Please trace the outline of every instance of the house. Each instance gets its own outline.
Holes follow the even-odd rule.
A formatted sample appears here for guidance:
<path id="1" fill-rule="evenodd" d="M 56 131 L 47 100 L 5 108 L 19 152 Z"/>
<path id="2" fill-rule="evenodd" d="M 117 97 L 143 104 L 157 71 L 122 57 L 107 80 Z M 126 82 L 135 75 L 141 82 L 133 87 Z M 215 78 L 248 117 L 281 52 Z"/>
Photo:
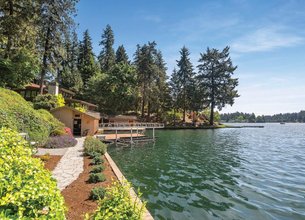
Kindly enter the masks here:
<path id="1" fill-rule="evenodd" d="M 74 135 L 79 136 L 93 135 L 97 132 L 99 127 L 100 113 L 95 111 L 99 107 L 96 105 L 85 101 L 74 99 L 75 93 L 69 90 L 59 87 L 57 83 L 50 83 L 46 86 L 43 86 L 43 93 L 48 94 L 57 95 L 62 94 L 65 100 L 65 106 L 53 109 L 50 111 L 52 115 L 60 121 L 65 124 L 66 127 L 70 128 Z M 32 83 L 23 88 L 14 90 L 19 93 L 28 101 L 33 101 L 36 96 L 40 93 L 40 86 L 36 84 Z"/>
<path id="2" fill-rule="evenodd" d="M 43 94 L 47 94 L 47 93 L 55 95 L 62 94 L 62 96 L 66 99 L 71 99 L 75 94 L 75 93 L 69 90 L 63 88 L 59 88 L 58 84 L 56 83 L 49 83 L 47 86 L 43 85 Z M 19 93 L 25 100 L 29 101 L 33 101 L 36 96 L 40 94 L 40 85 L 33 83 L 26 85 L 25 88 L 21 89 L 15 89 L 15 91 Z"/>
<path id="3" fill-rule="evenodd" d="M 51 110 L 51 114 L 68 127 L 69 127 L 75 136 L 80 136 L 93 135 L 98 131 L 99 125 L 100 115 L 98 112 L 88 111 L 83 112 L 71 107 L 67 106 L 63 106 L 63 107 L 56 108 Z"/>

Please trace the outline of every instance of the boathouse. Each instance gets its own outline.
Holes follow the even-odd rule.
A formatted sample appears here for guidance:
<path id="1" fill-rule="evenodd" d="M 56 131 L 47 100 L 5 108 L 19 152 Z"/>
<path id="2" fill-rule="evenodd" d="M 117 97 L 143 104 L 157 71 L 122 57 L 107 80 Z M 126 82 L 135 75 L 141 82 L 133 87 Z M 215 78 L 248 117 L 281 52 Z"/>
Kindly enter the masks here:
<path id="1" fill-rule="evenodd" d="M 96 134 L 99 128 L 99 125 L 100 115 L 98 112 L 88 111 L 83 112 L 69 106 L 65 106 L 57 108 L 51 110 L 52 115 L 67 126 L 68 127 L 69 127 L 75 136 L 81 136 L 92 135 Z"/>

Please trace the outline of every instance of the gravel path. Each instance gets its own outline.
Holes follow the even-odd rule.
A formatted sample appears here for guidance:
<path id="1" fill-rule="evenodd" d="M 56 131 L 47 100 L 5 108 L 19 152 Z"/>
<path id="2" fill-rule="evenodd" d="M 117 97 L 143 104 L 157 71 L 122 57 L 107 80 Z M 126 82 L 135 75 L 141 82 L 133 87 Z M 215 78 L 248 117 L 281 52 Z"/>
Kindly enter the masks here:
<path id="1" fill-rule="evenodd" d="M 75 180 L 77 179 L 79 175 L 83 170 L 83 165 L 84 163 L 82 153 L 83 155 L 83 143 L 85 138 L 84 137 L 82 138 L 76 138 L 78 142 L 76 146 L 74 147 L 68 148 L 68 149 L 65 153 L 56 167 L 53 171 L 53 176 L 57 181 L 58 187 L 61 191 L 65 188 Z"/>

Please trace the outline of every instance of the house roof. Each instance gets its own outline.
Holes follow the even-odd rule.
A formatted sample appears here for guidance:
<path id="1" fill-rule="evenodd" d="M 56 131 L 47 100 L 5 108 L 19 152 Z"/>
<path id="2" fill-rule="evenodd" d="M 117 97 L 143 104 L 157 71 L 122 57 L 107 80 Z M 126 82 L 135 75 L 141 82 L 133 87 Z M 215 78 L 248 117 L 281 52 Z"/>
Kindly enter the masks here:
<path id="1" fill-rule="evenodd" d="M 61 106 L 63 107 L 59 107 L 51 110 L 50 112 L 53 112 L 58 111 L 62 109 L 66 109 L 70 110 L 79 114 L 83 114 L 98 120 L 101 118 L 100 115 L 100 114 L 101 113 L 92 111 L 82 112 L 74 108 L 67 106 Z"/>
<path id="2" fill-rule="evenodd" d="M 94 104 L 84 101 L 76 99 L 73 99 L 67 98 L 66 101 L 72 103 L 80 103 L 88 106 L 95 107 L 97 108 L 98 106 Z"/>
<path id="3" fill-rule="evenodd" d="M 75 95 L 75 93 L 67 89 L 63 88 L 59 88 L 59 90 L 64 91 L 62 92 L 68 93 L 72 95 Z"/>

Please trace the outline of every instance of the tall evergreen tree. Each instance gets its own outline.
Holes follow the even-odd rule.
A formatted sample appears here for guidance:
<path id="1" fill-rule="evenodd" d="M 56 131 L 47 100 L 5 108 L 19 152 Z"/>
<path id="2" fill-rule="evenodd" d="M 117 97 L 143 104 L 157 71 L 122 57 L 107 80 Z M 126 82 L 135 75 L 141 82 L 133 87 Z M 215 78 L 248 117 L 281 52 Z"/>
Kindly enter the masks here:
<path id="1" fill-rule="evenodd" d="M 83 39 L 80 43 L 79 49 L 78 68 L 80 72 L 83 82 L 85 88 L 87 85 L 88 80 L 98 72 L 98 67 L 96 63 L 93 51 L 92 46 L 91 38 L 88 30 L 86 30 L 83 35 Z"/>
<path id="2" fill-rule="evenodd" d="M 205 98 L 204 102 L 209 105 L 211 110 L 210 119 L 210 125 L 214 125 L 214 109 L 217 108 L 220 110 L 227 104 L 233 105 L 235 98 L 239 97 L 238 92 L 236 88 L 238 84 L 238 79 L 232 77 L 237 67 L 233 65 L 231 59 L 229 55 L 229 47 L 225 47 L 222 51 L 215 49 L 207 49 L 206 53 L 201 53 L 199 61 L 200 63 L 198 66 L 199 72 L 198 79 L 201 87 L 206 88 L 204 96 Z"/>
<path id="3" fill-rule="evenodd" d="M 172 105 L 174 112 L 174 123 L 176 119 L 176 112 L 178 109 L 180 105 L 178 102 L 179 102 L 179 98 L 181 91 L 181 87 L 179 77 L 177 72 L 175 68 L 174 68 L 173 72 L 171 76 L 169 84 L 170 88 L 170 92 L 172 100 Z"/>
<path id="4" fill-rule="evenodd" d="M 40 93 L 43 94 L 43 84 L 47 73 L 52 73 L 56 72 L 61 64 L 62 58 L 63 58 L 61 46 L 65 36 L 70 30 L 74 23 L 72 17 L 76 11 L 75 7 L 78 0 L 67 0 L 61 1 L 45 0 L 41 0 L 40 27 L 41 27 L 40 31 L 41 35 L 39 38 L 41 47 L 42 57 L 42 61 L 40 77 Z"/>
<path id="5" fill-rule="evenodd" d="M 159 116 L 167 110 L 170 102 L 169 89 L 168 85 L 166 82 L 167 79 L 166 74 L 166 67 L 161 52 L 156 49 L 156 42 L 149 42 L 141 46 L 137 45 L 137 49 L 135 53 L 135 59 L 134 63 L 137 69 L 138 79 L 138 86 L 140 89 L 141 115 L 143 119 L 145 116 L 145 108 L 147 111 L 147 116 L 149 120 L 151 113 L 157 113 L 157 116 Z"/>
<path id="6" fill-rule="evenodd" d="M 71 37 L 69 34 L 65 43 L 66 52 L 66 56 L 64 62 L 63 69 L 59 79 L 60 84 L 64 87 L 68 89 L 72 90 L 76 92 L 80 92 L 82 88 L 83 84 L 83 82 L 79 71 L 77 66 L 78 62 L 79 50 L 78 40 L 76 32 L 73 32 Z M 70 37 L 72 38 L 70 41 Z"/>
<path id="7" fill-rule="evenodd" d="M 193 68 L 193 66 L 189 58 L 190 54 L 189 50 L 184 46 L 180 51 L 180 56 L 181 54 L 180 60 L 177 60 L 178 71 L 177 72 L 177 76 L 179 83 L 181 86 L 181 90 L 179 93 L 179 102 L 180 106 L 183 110 L 183 121 L 185 122 L 186 115 L 186 111 L 190 108 L 191 101 L 190 97 L 194 96 L 192 95 L 193 92 L 195 88 L 193 87 L 194 83 L 193 82 L 195 74 Z"/>
<path id="8" fill-rule="evenodd" d="M 39 5 L 37 0 L 8 0 L 6 1 L 0 1 L 0 12 L 1 16 L 0 21 L 0 86 L 15 87 L 21 87 L 33 80 L 39 72 L 39 58 L 37 48 L 35 43 L 37 38 L 38 30 L 37 24 L 38 20 Z"/>
<path id="9" fill-rule="evenodd" d="M 115 53 L 113 48 L 114 40 L 114 35 L 110 25 L 107 25 L 102 35 L 102 39 L 99 45 L 102 46 L 102 50 L 98 58 L 101 68 L 102 71 L 105 72 L 109 71 L 111 67 L 115 64 Z"/>
<path id="10" fill-rule="evenodd" d="M 120 63 L 121 62 L 125 63 L 129 63 L 129 62 L 128 58 L 129 59 L 125 49 L 123 45 L 120 45 L 117 50 L 116 53 L 116 63 Z"/>
<path id="11" fill-rule="evenodd" d="M 150 116 L 151 98 L 153 81 L 155 73 L 157 72 L 157 67 L 155 63 L 155 59 L 156 49 L 155 50 L 156 43 L 154 42 L 147 42 L 149 43 L 142 46 L 137 45 L 137 49 L 135 55 L 135 64 L 137 69 L 138 81 L 140 89 L 141 99 L 141 117 L 144 118 L 145 114 L 145 107 L 147 107 L 147 113 L 148 117 Z"/>

